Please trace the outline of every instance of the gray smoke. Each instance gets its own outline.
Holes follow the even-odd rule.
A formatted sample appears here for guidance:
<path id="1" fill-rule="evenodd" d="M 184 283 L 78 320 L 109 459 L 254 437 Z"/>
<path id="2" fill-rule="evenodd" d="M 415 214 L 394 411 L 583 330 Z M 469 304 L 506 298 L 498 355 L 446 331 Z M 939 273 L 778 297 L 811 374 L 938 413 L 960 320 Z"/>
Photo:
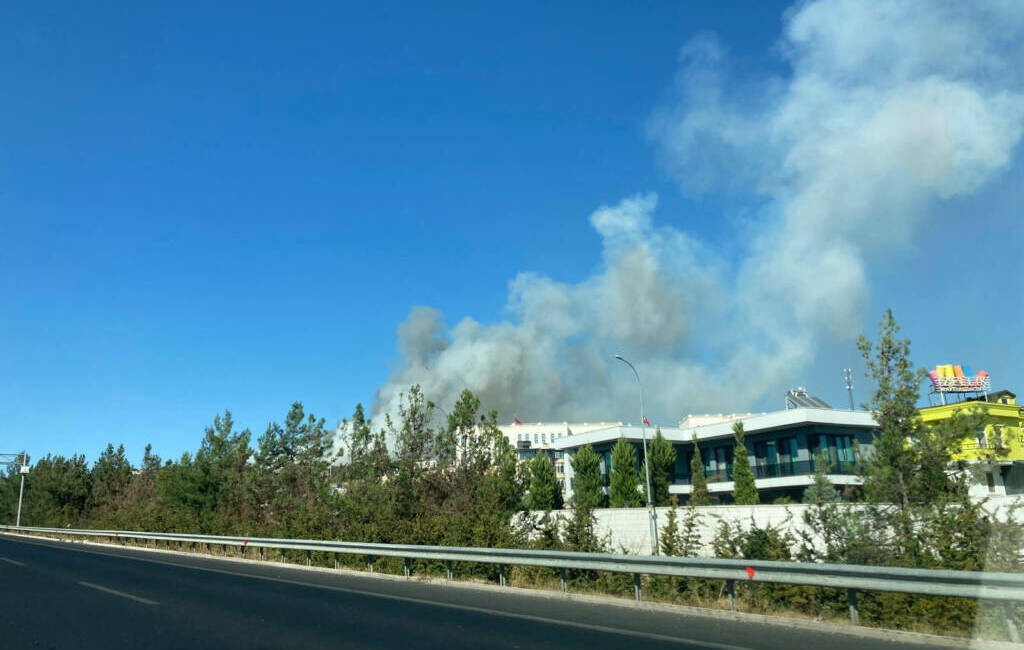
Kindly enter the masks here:
<path id="1" fill-rule="evenodd" d="M 778 48 L 792 74 L 756 83 L 732 79 L 728 52 L 710 35 L 700 35 L 682 48 L 674 102 L 660 108 L 650 120 L 650 136 L 684 192 L 745 192 L 760 198 L 763 207 L 736 228 L 735 240 L 742 243 L 739 259 L 725 258 L 685 231 L 655 222 L 656 195 L 638 195 L 594 211 L 589 222 L 602 239 L 602 264 L 597 274 L 575 285 L 524 272 L 509 282 L 508 320 L 485 326 L 467 316 L 449 328 L 435 308 L 415 307 L 399 328 L 400 366 L 377 394 L 374 414 L 396 412 L 399 394 L 420 383 L 427 396 L 447 409 L 466 386 L 509 421 L 514 413 L 524 420 L 638 420 L 631 374 L 611 359 L 620 350 L 642 369 L 649 411 L 668 424 L 686 412 L 740 410 L 784 389 L 812 363 L 818 345 L 848 341 L 863 328 L 869 291 L 869 269 L 884 268 L 885 256 L 905 252 L 922 221 L 941 228 L 929 211 L 937 202 L 976 191 L 1011 164 L 1024 124 L 1021 70 L 1024 3 L 834 1 L 802 3 L 787 14 Z"/>

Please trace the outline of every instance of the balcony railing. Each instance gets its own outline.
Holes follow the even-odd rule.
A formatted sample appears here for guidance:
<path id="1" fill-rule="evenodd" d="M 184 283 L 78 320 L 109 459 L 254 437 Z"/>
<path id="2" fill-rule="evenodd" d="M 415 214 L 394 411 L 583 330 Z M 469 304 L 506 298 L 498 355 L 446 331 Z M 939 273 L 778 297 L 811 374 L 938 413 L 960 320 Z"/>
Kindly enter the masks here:
<path id="1" fill-rule="evenodd" d="M 758 464 L 751 467 L 756 479 L 775 478 L 793 476 L 808 476 L 815 473 L 815 461 L 792 461 L 783 463 L 767 464 Z M 841 474 L 845 475 L 856 474 L 856 463 L 851 461 L 836 461 L 830 463 L 827 474 Z M 706 472 L 706 479 L 708 483 L 726 482 L 733 480 L 733 466 L 729 464 L 728 468 Z M 690 485 L 691 475 L 676 476 L 674 483 L 680 485 Z"/>

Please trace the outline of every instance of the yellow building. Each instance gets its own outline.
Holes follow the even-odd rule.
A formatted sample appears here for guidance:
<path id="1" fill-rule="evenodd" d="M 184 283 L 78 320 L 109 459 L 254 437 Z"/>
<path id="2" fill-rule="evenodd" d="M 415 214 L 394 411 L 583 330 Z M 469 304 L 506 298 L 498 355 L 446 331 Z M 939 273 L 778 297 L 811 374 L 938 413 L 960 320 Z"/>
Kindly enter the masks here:
<path id="1" fill-rule="evenodd" d="M 963 441 L 960 452 L 954 456 L 956 460 L 985 464 L 985 483 L 979 486 L 979 495 L 989 494 L 993 495 L 1024 494 L 1024 407 L 1017 404 L 1016 395 L 1007 389 L 989 394 L 983 398 L 966 400 L 957 403 L 920 408 L 920 416 L 925 424 L 934 424 L 950 418 L 955 411 L 963 414 L 976 413 L 981 417 L 981 423 L 972 436 Z"/>

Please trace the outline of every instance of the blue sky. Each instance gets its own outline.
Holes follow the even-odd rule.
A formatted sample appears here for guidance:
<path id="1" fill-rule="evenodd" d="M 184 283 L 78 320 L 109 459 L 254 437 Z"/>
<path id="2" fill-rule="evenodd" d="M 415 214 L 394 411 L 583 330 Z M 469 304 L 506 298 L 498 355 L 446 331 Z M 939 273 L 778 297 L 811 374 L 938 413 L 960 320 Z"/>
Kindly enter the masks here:
<path id="1" fill-rule="evenodd" d="M 763 181 L 693 187 L 683 175 L 704 164 L 691 147 L 680 154 L 657 117 L 682 125 L 703 101 L 689 77 L 685 46 L 711 38 L 729 57 L 720 81 L 729 105 L 712 109 L 757 118 L 758 105 L 777 101 L 776 87 L 799 75 L 800 64 L 779 44 L 788 17 L 786 3 L 591 3 L 373 3 L 354 4 L 188 3 L 8 4 L 0 29 L 0 396 L 0 450 L 97 454 L 107 442 L 123 442 L 136 461 L 148 441 L 166 458 L 194 448 L 214 414 L 230 408 L 239 424 L 259 432 L 297 399 L 333 424 L 384 386 L 403 384 L 410 361 L 397 350 L 396 329 L 415 305 L 434 306 L 448 329 L 467 316 L 484 325 L 525 322 L 509 305 L 509 283 L 524 272 L 568 286 L 585 285 L 615 264 L 612 239 L 590 215 L 644 192 L 658 194 L 653 226 L 686 234 L 708 250 L 728 292 L 741 275 L 747 245 L 788 199 L 763 194 Z M 908 238 L 876 252 L 860 238 L 870 291 L 847 323 L 856 332 L 870 328 L 886 305 L 894 307 L 923 364 L 963 361 L 989 368 L 1000 386 L 1024 386 L 1019 353 L 1021 231 L 1017 214 L 1024 178 L 1015 147 L 1007 163 L 983 169 L 984 182 L 921 206 Z M 842 404 L 841 367 L 857 362 L 849 332 L 801 321 L 815 344 L 769 388 L 735 396 L 736 409 L 776 407 L 779 386 L 797 383 Z M 669 341 L 679 362 L 695 358 L 713 366 L 732 344 L 699 337 Z M 616 378 L 618 391 L 594 392 L 585 412 L 623 419 L 635 396 Z M 667 392 L 652 412 L 665 423 L 690 410 L 717 407 Z M 563 348 L 587 339 L 601 354 L 626 342 L 611 335 L 590 336 L 585 326 L 556 340 Z M 534 416 L 529 402 L 510 406 L 522 418 L 540 419 L 589 399 L 576 394 Z M 699 332 L 706 307 L 687 302 L 689 327 Z M 957 260 L 952 272 L 936 270 L 937 259 Z M 483 393 L 499 385 L 483 377 Z"/>

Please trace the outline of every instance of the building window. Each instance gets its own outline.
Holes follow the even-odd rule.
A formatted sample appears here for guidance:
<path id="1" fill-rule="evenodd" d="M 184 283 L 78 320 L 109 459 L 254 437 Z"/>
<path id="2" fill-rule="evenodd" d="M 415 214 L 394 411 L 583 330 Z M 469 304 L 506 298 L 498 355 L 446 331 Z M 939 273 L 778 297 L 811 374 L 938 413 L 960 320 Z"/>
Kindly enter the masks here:
<path id="1" fill-rule="evenodd" d="M 999 448 L 1003 447 L 1002 426 L 997 425 L 993 427 L 994 433 L 994 441 L 995 447 Z"/>
<path id="2" fill-rule="evenodd" d="M 988 445 L 987 436 L 984 427 L 980 427 L 975 429 L 975 433 L 976 437 L 977 447 L 981 449 L 987 449 Z"/>
<path id="3" fill-rule="evenodd" d="M 539 434 L 535 432 L 533 435 L 533 441 L 534 443 L 538 443 L 539 441 Z"/>

